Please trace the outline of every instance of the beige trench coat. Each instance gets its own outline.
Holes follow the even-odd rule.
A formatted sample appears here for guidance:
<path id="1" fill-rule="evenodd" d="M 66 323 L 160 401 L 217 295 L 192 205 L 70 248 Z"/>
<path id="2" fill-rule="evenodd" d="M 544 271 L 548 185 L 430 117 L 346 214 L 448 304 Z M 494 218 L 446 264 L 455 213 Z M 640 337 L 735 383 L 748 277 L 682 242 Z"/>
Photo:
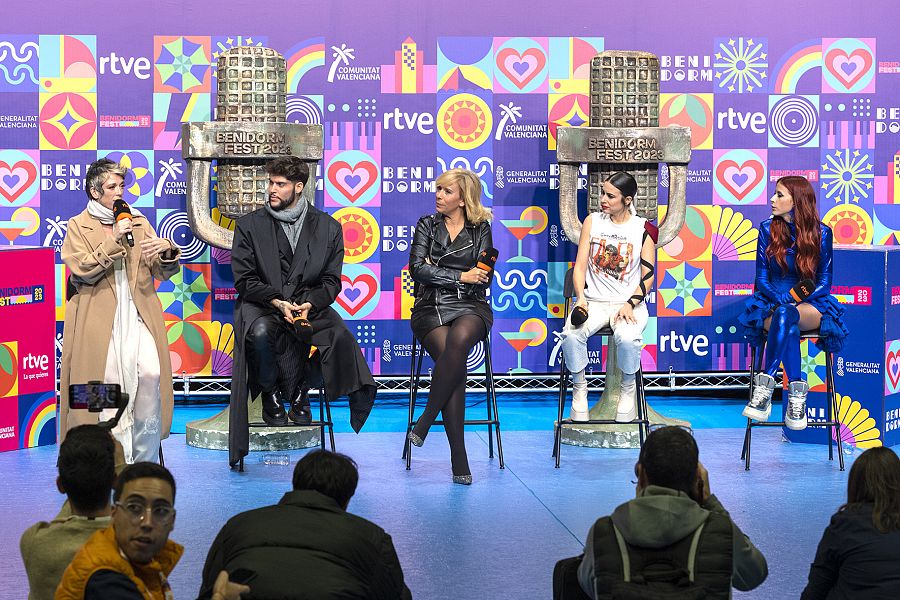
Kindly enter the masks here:
<path id="1" fill-rule="evenodd" d="M 173 410 L 173 394 L 170 356 L 161 305 L 152 279 L 167 280 L 180 271 L 178 256 L 180 250 L 172 244 L 177 256 L 171 260 L 164 260 L 158 255 L 148 263 L 141 255 L 140 241 L 156 234 L 145 217 L 136 217 L 133 222 L 134 247 L 130 247 L 123 240 L 121 244 L 106 234 L 101 224 L 85 210 L 68 221 L 68 228 L 60 256 L 71 272 L 78 291 L 66 304 L 60 374 L 60 442 L 64 439 L 67 430 L 81 424 L 98 422 L 99 414 L 81 410 L 69 412 L 68 406 L 69 384 L 103 380 L 117 302 L 115 288 L 114 261 L 126 255 L 127 273 L 137 311 L 155 341 L 160 363 L 161 440 L 169 436 Z"/>

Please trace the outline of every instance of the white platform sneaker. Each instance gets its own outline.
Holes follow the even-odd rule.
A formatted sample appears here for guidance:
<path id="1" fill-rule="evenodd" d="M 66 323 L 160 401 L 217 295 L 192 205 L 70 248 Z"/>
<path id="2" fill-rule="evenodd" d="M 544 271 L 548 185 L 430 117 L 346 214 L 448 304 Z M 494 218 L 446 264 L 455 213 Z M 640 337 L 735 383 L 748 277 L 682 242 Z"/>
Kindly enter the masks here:
<path id="1" fill-rule="evenodd" d="M 808 424 L 807 420 L 806 401 L 809 388 L 808 383 L 798 380 L 790 383 L 788 393 L 788 402 L 785 417 L 785 426 L 790 429 L 795 430 L 802 430 L 806 428 Z"/>
<path id="2" fill-rule="evenodd" d="M 572 404 L 571 408 L 570 417 L 572 421 L 583 422 L 589 420 L 588 391 L 587 381 L 579 383 L 573 382 Z"/>
<path id="3" fill-rule="evenodd" d="M 754 378 L 753 394 L 749 402 L 743 410 L 742 415 L 748 418 L 759 421 L 767 421 L 771 412 L 771 399 L 773 394 L 775 383 L 774 378 L 767 374 L 760 372 Z"/>

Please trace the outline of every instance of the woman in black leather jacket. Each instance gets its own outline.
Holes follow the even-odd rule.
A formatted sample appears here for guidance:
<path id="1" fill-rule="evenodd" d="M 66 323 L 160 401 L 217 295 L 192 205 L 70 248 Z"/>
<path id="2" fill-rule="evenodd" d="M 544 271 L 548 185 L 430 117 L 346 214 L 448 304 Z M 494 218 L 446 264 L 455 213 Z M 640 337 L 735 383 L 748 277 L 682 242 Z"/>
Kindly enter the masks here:
<path id="1" fill-rule="evenodd" d="M 472 482 L 465 449 L 463 423 L 465 414 L 466 360 L 470 349 L 486 336 L 492 325 L 493 315 L 486 298 L 492 272 L 475 267 L 482 251 L 492 248 L 491 212 L 481 204 L 481 184 L 477 175 L 469 170 L 453 169 L 442 174 L 436 181 L 436 214 L 422 217 L 417 224 L 411 249 L 409 265 L 411 275 L 416 284 L 416 296 L 411 315 L 412 331 L 435 362 L 427 405 L 408 438 L 414 445 L 421 446 L 438 412 L 442 413 L 451 452 L 453 482 L 468 485 Z"/>

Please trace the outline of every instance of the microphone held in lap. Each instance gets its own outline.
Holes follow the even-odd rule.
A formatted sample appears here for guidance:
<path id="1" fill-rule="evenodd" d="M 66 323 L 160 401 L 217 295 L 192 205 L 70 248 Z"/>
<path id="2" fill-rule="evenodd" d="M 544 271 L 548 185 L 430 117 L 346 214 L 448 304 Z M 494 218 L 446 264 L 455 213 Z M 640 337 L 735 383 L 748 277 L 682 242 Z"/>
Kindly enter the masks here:
<path id="1" fill-rule="evenodd" d="M 490 273 L 494 269 L 498 256 L 498 250 L 494 248 L 488 248 L 480 253 L 476 266 L 476 267 Z"/>
<path id="2" fill-rule="evenodd" d="M 812 280 L 807 278 L 800 281 L 790 289 L 790 294 L 794 301 L 798 303 L 803 301 L 810 296 L 815 288 L 815 284 Z"/>

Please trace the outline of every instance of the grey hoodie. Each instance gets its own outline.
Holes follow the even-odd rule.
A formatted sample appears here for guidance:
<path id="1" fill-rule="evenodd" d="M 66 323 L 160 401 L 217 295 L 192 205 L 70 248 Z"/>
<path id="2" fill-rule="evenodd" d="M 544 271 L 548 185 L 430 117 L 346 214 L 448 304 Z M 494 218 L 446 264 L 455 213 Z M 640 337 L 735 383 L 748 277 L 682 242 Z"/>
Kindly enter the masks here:
<path id="1" fill-rule="evenodd" d="M 705 520 L 710 512 L 716 512 L 731 517 L 713 494 L 702 507 L 684 492 L 652 485 L 641 490 L 636 498 L 617 507 L 611 516 L 613 523 L 630 545 L 647 548 L 659 548 L 671 545 L 689 535 Z M 751 590 L 761 584 L 767 577 L 767 564 L 764 556 L 750 541 L 732 521 L 733 553 L 732 586 L 741 591 Z M 578 579 L 582 589 L 594 599 L 594 525 L 587 536 L 584 555 L 578 570 Z"/>

